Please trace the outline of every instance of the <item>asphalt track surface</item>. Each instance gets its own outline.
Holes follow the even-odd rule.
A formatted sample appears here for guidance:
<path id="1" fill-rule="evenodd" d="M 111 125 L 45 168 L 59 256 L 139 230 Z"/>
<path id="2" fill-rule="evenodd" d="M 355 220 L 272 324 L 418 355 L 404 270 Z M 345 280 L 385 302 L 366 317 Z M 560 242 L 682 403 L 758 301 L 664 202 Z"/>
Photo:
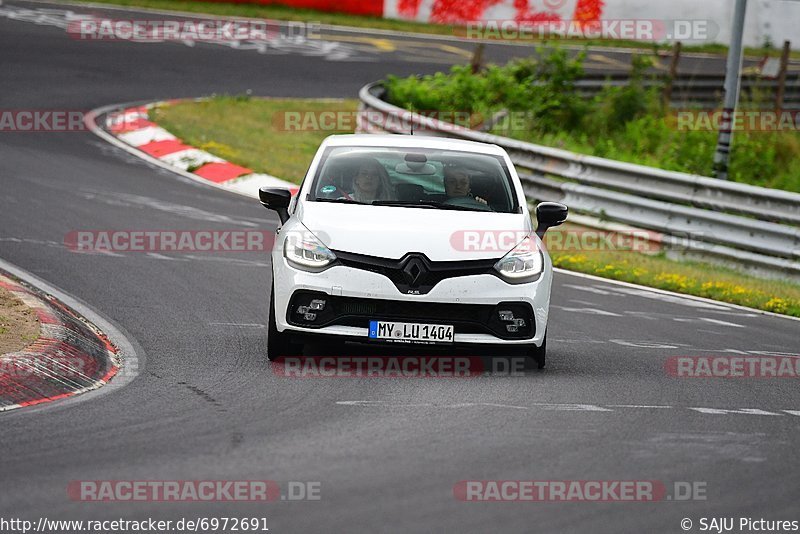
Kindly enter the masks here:
<path id="1" fill-rule="evenodd" d="M 254 202 L 150 167 L 88 133 L 1 133 L 0 137 L 0 256 L 86 303 L 126 334 L 142 358 L 138 376 L 124 387 L 60 403 L 0 415 L 0 517 L 74 519 L 217 517 L 264 517 L 274 532 L 417 531 L 678 532 L 681 518 L 732 517 L 797 520 L 800 479 L 797 458 L 800 417 L 785 410 L 800 410 L 800 392 L 795 379 L 677 379 L 664 372 L 665 359 L 677 355 L 797 353 L 799 322 L 558 273 L 554 283 L 547 370 L 513 377 L 496 374 L 473 379 L 293 379 L 276 376 L 265 356 L 270 268 L 263 254 L 203 254 L 160 257 L 143 254 L 91 255 L 71 253 L 62 246 L 65 233 L 78 229 L 275 229 L 277 219 Z M 379 61 L 333 60 L 296 53 L 266 54 L 207 45 L 78 42 L 69 38 L 61 28 L 0 18 L 0 109 L 88 109 L 112 103 L 252 91 L 262 95 L 310 97 L 353 97 L 359 87 L 388 73 L 432 72 L 441 65 L 386 57 Z M 321 501 L 254 503 L 98 503 L 70 501 L 65 488 L 73 480 L 188 480 L 320 481 Z M 647 503 L 474 503 L 455 500 L 452 487 L 460 480 L 645 480 L 705 482 L 707 500 Z M 749 413 L 704 413 L 699 408 L 762 410 Z"/>

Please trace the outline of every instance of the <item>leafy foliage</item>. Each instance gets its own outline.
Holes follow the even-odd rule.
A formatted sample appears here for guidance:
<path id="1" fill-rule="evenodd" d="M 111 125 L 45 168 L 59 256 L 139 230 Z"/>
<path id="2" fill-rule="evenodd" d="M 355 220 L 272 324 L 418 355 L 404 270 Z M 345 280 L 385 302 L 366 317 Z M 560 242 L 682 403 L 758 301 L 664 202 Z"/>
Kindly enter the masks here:
<path id="1" fill-rule="evenodd" d="M 440 111 L 468 112 L 480 117 L 490 117 L 503 110 L 525 119 L 498 123 L 491 132 L 527 141 L 619 160 L 709 176 L 712 172 L 713 156 L 717 138 L 716 131 L 679 129 L 674 118 L 662 103 L 662 92 L 658 83 L 644 84 L 652 70 L 652 56 L 646 54 L 634 55 L 628 82 L 622 86 L 609 84 L 593 98 L 582 97 L 577 89 L 577 83 L 583 75 L 584 52 L 572 55 L 564 49 L 539 47 L 536 58 L 515 60 L 503 66 L 491 65 L 474 75 L 468 66 L 455 66 L 447 73 L 405 78 L 390 76 L 386 84 L 390 101 L 399 106 L 423 112 Z M 800 192 L 800 134 L 789 131 L 775 132 L 737 131 L 734 137 L 729 173 L 731 180 Z"/>

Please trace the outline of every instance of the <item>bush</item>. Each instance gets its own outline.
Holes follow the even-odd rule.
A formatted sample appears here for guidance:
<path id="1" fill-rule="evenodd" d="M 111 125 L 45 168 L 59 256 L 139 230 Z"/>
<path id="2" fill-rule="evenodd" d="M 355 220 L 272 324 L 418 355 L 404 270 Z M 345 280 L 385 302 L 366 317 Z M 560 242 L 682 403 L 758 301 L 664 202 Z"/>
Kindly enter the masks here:
<path id="1" fill-rule="evenodd" d="M 717 136 L 714 131 L 680 131 L 662 103 L 660 84 L 650 84 L 649 90 L 644 82 L 651 76 L 652 56 L 634 55 L 628 84 L 620 87 L 607 86 L 592 99 L 580 97 L 575 84 L 583 75 L 584 52 L 571 57 L 567 51 L 557 48 L 539 48 L 538 58 L 515 60 L 501 66 L 491 65 L 478 74 L 472 73 L 469 66 L 455 66 L 447 73 L 405 78 L 390 76 L 386 83 L 389 101 L 399 106 L 421 112 L 452 111 L 475 113 L 487 117 L 501 111 L 525 113 L 524 128 L 509 130 L 499 126 L 492 131 L 497 134 L 602 157 L 710 176 Z M 735 132 L 728 176 L 736 181 L 800 192 L 800 135 L 793 132 Z M 744 102 L 743 107 L 763 99 L 764 95 L 752 95 L 753 102 Z"/>

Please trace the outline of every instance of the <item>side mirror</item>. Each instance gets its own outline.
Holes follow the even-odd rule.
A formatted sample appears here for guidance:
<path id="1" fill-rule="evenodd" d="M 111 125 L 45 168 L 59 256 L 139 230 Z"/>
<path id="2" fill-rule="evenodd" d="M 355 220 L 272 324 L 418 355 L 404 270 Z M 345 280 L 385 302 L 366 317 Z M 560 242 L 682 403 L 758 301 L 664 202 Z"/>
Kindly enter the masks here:
<path id="1" fill-rule="evenodd" d="M 291 192 L 287 189 L 267 187 L 266 186 L 259 189 L 259 196 L 261 204 L 266 208 L 276 211 L 282 224 L 286 222 L 289 218 L 288 209 L 291 199 Z"/>
<path id="2" fill-rule="evenodd" d="M 553 202 L 542 202 L 536 206 L 536 215 L 538 224 L 536 233 L 541 239 L 549 228 L 561 225 L 567 219 L 568 211 L 568 207 L 564 204 Z"/>

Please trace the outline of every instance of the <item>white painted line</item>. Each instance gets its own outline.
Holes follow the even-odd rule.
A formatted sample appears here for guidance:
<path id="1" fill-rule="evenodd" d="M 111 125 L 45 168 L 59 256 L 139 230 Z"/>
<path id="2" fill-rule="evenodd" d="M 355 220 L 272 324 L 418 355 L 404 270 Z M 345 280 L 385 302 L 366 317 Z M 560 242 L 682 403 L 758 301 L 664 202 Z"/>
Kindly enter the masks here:
<path id="1" fill-rule="evenodd" d="M 596 302 L 588 301 L 577 299 L 569 299 L 568 302 L 573 303 L 575 303 L 585 307 L 588 306 L 593 306 L 598 303 Z"/>
<path id="2" fill-rule="evenodd" d="M 252 260 L 247 260 L 236 258 L 230 258 L 214 256 L 202 256 L 186 254 L 182 256 L 191 260 L 225 263 L 232 265 L 246 266 L 251 267 L 271 267 L 269 263 Z"/>
<path id="3" fill-rule="evenodd" d="M 610 339 L 609 342 L 619 345 L 643 349 L 677 349 L 681 347 L 690 347 L 690 345 L 678 343 L 666 342 L 636 341 L 632 341 L 620 339 Z"/>
<path id="4" fill-rule="evenodd" d="M 265 324 L 251 323 L 244 323 L 222 322 L 212 322 L 207 324 L 211 326 L 229 326 L 240 327 L 261 328 L 265 328 Z"/>
<path id="5" fill-rule="evenodd" d="M 740 328 L 744 328 L 744 325 L 742 325 L 735 323 L 714 319 L 702 317 L 701 316 L 700 320 L 711 323 L 724 326 L 730 326 Z"/>
<path id="6" fill-rule="evenodd" d="M 352 405 L 354 406 L 359 405 L 376 405 L 385 404 L 386 401 L 381 401 L 359 400 L 352 401 L 336 401 L 336 404 L 341 405 Z"/>
<path id="7" fill-rule="evenodd" d="M 550 410 L 561 411 L 578 411 L 601 412 L 611 412 L 611 409 L 592 404 L 576 404 L 546 403 L 534 403 L 533 406 Z"/>
<path id="8" fill-rule="evenodd" d="M 483 402 L 481 403 L 477 403 L 478 405 L 492 407 L 506 408 L 517 409 L 529 409 L 527 408 L 528 407 L 503 404 L 495 403 L 487 403 Z"/>
<path id="9" fill-rule="evenodd" d="M 183 262 L 190 261 L 184 258 L 179 258 L 167 256 L 159 253 L 149 252 L 145 255 L 151 258 L 162 260 L 173 261 L 181 261 Z"/>
<path id="10" fill-rule="evenodd" d="M 673 406 L 663 405 L 608 405 L 608 407 L 613 408 L 627 408 L 648 409 L 673 409 Z"/>
<path id="11" fill-rule="evenodd" d="M 655 293 L 637 288 L 608 287 L 608 289 L 616 293 L 621 293 L 625 296 L 630 295 L 657 300 L 700 309 L 725 311 L 729 310 L 726 303 L 718 302 L 714 301 L 713 303 L 697 302 L 659 293 Z"/>
<path id="12" fill-rule="evenodd" d="M 593 308 L 580 308 L 566 307 L 551 305 L 551 307 L 560 309 L 564 311 L 578 313 L 583 313 L 592 315 L 596 315 L 616 317 L 622 317 L 622 315 L 612 312 L 605 310 Z"/>
<path id="13" fill-rule="evenodd" d="M 451 403 L 447 404 L 423 403 L 409 403 L 379 400 L 348 400 L 344 401 L 335 401 L 335 404 L 345 406 L 402 408 L 422 407 L 447 409 L 481 407 L 504 408 L 523 410 L 530 410 L 538 408 L 556 411 L 583 412 L 617 412 L 621 409 L 649 409 L 690 411 L 694 414 L 713 415 L 741 415 L 780 416 L 785 415 L 779 411 L 791 415 L 800 416 L 800 410 L 790 410 L 784 409 L 772 411 L 754 408 L 736 408 L 684 407 L 664 405 L 604 405 L 577 403 L 533 403 L 529 406 L 511 405 L 502 403 L 476 402 Z"/>
<path id="14" fill-rule="evenodd" d="M 703 352 L 708 352 L 723 353 L 732 354 L 747 355 L 751 352 L 747 351 L 743 351 L 738 349 L 692 349 L 692 351 Z"/>
<path id="15" fill-rule="evenodd" d="M 572 284 L 563 284 L 564 287 L 567 287 L 600 295 L 611 295 L 612 292 L 601 289 L 594 286 L 583 286 Z"/>
<path id="16" fill-rule="evenodd" d="M 557 338 L 553 338 L 553 341 L 559 343 L 574 343 L 597 344 L 604 344 L 607 342 L 601 340 L 579 339 L 571 339 Z"/>
<path id="17" fill-rule="evenodd" d="M 663 320 L 663 314 L 642 312 L 643 311 L 624 310 L 623 314 L 631 316 L 638 319 L 651 320 L 659 321 Z"/>
<path id="18" fill-rule="evenodd" d="M 433 407 L 437 405 L 429 403 L 420 403 L 416 404 L 402 403 L 390 404 L 386 401 L 353 400 L 355 401 L 336 401 L 336 404 L 340 405 L 359 406 L 381 406 L 404 407 Z"/>
<path id="19" fill-rule="evenodd" d="M 722 415 L 735 414 L 758 415 L 780 416 L 783 414 L 766 411 L 761 409 L 750 408 L 732 409 L 706 408 L 699 407 L 690 407 L 689 409 L 705 414 L 717 414 Z"/>

